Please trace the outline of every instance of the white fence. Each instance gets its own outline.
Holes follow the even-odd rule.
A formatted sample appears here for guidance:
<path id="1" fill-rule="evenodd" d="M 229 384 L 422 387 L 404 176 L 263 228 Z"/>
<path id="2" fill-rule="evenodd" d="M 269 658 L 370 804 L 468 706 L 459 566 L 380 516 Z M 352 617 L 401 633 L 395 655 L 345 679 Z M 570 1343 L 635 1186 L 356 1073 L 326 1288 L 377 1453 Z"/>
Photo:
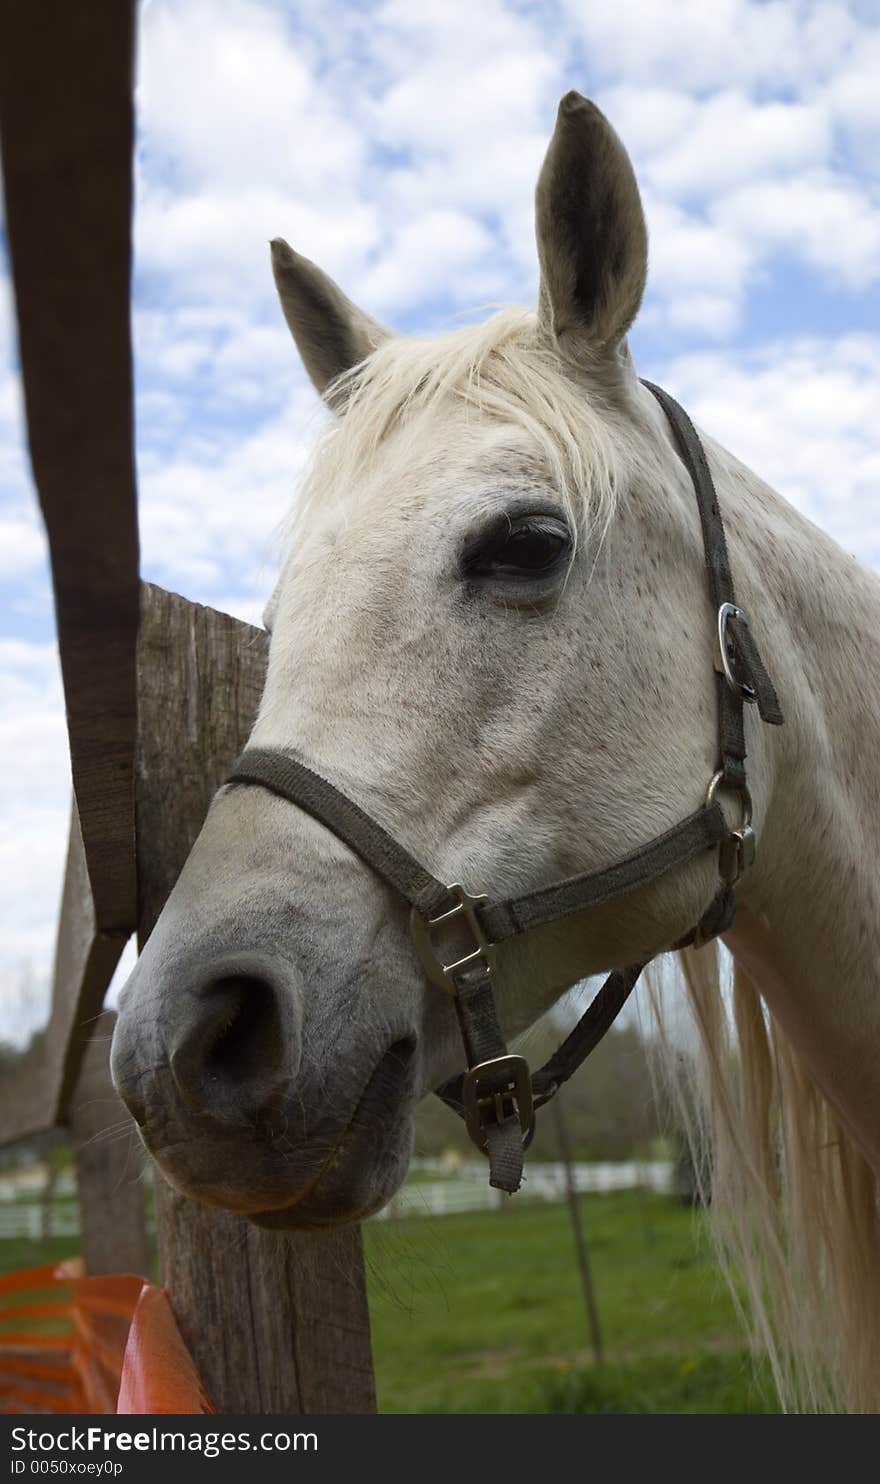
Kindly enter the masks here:
<path id="1" fill-rule="evenodd" d="M 387 1206 L 377 1213 L 377 1220 L 419 1215 L 441 1215 L 491 1209 L 507 1205 L 508 1197 L 488 1185 L 486 1163 L 472 1162 L 461 1166 L 454 1177 L 431 1181 L 406 1183 Z M 666 1162 L 579 1163 L 573 1166 L 575 1188 L 580 1193 L 604 1193 L 639 1187 L 660 1193 L 669 1193 L 673 1184 L 673 1164 Z M 562 1163 L 526 1164 L 522 1189 L 515 1198 L 517 1202 L 559 1202 L 565 1198 L 565 1172 Z M 420 1168 L 429 1172 L 446 1167 L 439 1163 L 424 1161 Z"/>
<path id="2" fill-rule="evenodd" d="M 408 1181 L 387 1206 L 377 1213 L 377 1219 L 425 1215 L 433 1216 L 488 1210 L 506 1205 L 508 1197 L 488 1186 L 486 1163 L 477 1161 L 460 1164 L 453 1176 L 422 1182 Z M 664 1162 L 621 1162 L 617 1163 L 580 1163 L 573 1166 L 576 1190 L 581 1193 L 604 1193 L 639 1187 L 663 1194 L 672 1190 L 673 1164 Z M 523 1186 L 516 1199 L 518 1205 L 527 1202 L 560 1202 L 565 1196 L 564 1166 L 560 1163 L 526 1164 Z M 0 1239 L 15 1238 L 42 1239 L 44 1228 L 44 1212 L 37 1202 L 0 1202 Z M 74 1237 L 79 1236 L 79 1216 L 76 1202 L 60 1202 L 52 1205 L 48 1229 L 51 1236 Z M 449 1167 L 441 1160 L 414 1161 L 414 1169 L 422 1173 L 443 1173 Z"/>
<path id="3" fill-rule="evenodd" d="M 0 1240 L 8 1238 L 27 1238 L 38 1242 L 44 1235 L 44 1210 L 38 1203 L 0 1203 Z M 60 1237 L 78 1237 L 80 1228 L 78 1207 L 75 1202 L 53 1204 L 47 1215 L 45 1234 Z"/>

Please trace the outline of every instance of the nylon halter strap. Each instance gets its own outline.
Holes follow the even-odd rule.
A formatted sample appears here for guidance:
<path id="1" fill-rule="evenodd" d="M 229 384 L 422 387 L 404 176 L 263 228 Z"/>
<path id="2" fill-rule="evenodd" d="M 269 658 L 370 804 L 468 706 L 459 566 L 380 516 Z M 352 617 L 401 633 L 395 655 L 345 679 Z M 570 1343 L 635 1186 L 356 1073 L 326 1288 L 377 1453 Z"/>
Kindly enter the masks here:
<path id="1" fill-rule="evenodd" d="M 722 521 L 712 478 L 699 437 L 685 411 L 663 389 L 645 381 L 668 417 L 680 455 L 694 484 L 700 516 L 710 589 L 717 616 L 716 668 L 719 724 L 719 756 L 703 805 L 672 828 L 614 864 L 499 903 L 438 880 L 351 798 L 286 751 L 248 747 L 231 769 L 227 784 L 260 786 L 306 811 L 346 844 L 410 905 L 412 935 L 429 981 L 452 996 L 464 1045 L 467 1071 L 438 1087 L 437 1094 L 464 1119 L 473 1142 L 488 1156 L 490 1185 L 512 1193 L 521 1185 L 524 1151 L 533 1136 L 535 1110 L 550 1099 L 580 1066 L 611 1025 L 639 978 L 643 963 L 612 972 L 572 1032 L 543 1067 L 532 1073 L 524 1057 L 508 1053 L 495 1006 L 496 947 L 509 939 L 627 895 L 711 849 L 718 849 L 719 889 L 695 928 L 670 948 L 703 943 L 728 929 L 735 909 L 734 884 L 754 861 L 755 843 L 745 770 L 744 705 L 755 703 L 763 720 L 778 726 L 783 720 L 776 694 L 759 655 L 744 612 L 736 604 Z M 720 788 L 739 796 L 741 822 L 730 828 L 716 796 Z"/>

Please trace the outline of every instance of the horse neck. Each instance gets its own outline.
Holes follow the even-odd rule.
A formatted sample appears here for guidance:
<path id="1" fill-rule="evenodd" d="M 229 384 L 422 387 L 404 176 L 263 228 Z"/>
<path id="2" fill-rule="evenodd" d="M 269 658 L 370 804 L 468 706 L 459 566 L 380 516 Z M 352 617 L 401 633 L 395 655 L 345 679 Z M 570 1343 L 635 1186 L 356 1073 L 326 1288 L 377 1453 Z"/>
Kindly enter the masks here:
<path id="1" fill-rule="evenodd" d="M 880 689 L 880 582 L 728 454 L 713 448 L 713 461 L 727 523 L 738 590 L 780 694 L 786 724 L 780 730 L 765 728 L 749 713 L 750 774 L 758 799 L 759 861 L 740 891 L 740 909 L 727 945 L 763 992 L 773 1014 L 878 1169 L 880 1146 L 875 1109 L 880 1105 L 880 873 L 876 870 L 880 846 Z"/>

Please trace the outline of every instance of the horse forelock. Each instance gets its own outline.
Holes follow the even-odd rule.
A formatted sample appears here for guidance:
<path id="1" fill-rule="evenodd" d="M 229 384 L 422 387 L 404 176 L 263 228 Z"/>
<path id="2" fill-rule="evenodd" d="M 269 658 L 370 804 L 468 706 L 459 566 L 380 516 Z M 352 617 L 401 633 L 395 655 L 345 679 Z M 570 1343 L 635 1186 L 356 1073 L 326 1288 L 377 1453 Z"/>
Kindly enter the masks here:
<path id="1" fill-rule="evenodd" d="M 570 514 L 579 534 L 603 535 L 611 521 L 628 462 L 626 443 L 610 424 L 610 400 L 598 376 L 593 388 L 588 378 L 566 367 L 554 346 L 541 331 L 535 312 L 506 307 L 479 323 L 434 336 L 392 337 L 336 383 L 345 411 L 320 431 L 292 512 L 288 533 L 292 540 L 305 531 L 316 508 L 335 498 L 352 505 L 360 499 L 394 499 L 394 490 L 367 479 L 393 435 L 404 436 L 414 454 L 428 442 L 442 442 L 444 413 L 452 424 L 456 411 L 472 412 L 487 429 L 507 426 L 519 431 L 531 445 L 552 487 Z"/>

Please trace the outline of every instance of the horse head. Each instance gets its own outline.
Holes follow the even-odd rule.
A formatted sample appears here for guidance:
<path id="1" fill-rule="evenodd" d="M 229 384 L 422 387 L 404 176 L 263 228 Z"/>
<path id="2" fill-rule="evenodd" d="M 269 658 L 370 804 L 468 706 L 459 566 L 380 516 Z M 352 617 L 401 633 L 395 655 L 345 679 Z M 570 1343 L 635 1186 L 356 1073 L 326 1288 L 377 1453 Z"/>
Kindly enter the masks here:
<path id="1" fill-rule="evenodd" d="M 324 273 L 281 241 L 272 244 L 273 268 L 285 316 L 311 379 L 333 413 L 307 473 L 283 570 L 266 612 L 271 638 L 266 686 L 250 744 L 293 753 L 350 797 L 443 882 L 463 882 L 498 899 L 609 864 L 701 806 L 716 760 L 713 630 L 694 492 L 657 403 L 639 381 L 625 342 L 647 277 L 647 233 L 633 169 L 619 140 L 595 105 L 572 93 L 564 97 L 535 193 L 540 292 L 535 312 L 508 310 L 435 339 L 397 337 L 355 306 Z M 113 1052 L 113 1074 L 163 1172 L 183 1191 L 271 1226 L 319 1226 L 359 1218 L 386 1202 L 406 1174 L 416 1103 L 461 1064 L 452 1000 L 427 983 L 410 935 L 406 903 L 326 826 L 264 789 L 223 787 L 121 999 Z M 695 925 L 717 887 L 716 862 L 705 854 L 618 900 L 499 945 L 497 1011 L 508 1036 L 523 1030 L 582 977 L 656 955 Z"/>

